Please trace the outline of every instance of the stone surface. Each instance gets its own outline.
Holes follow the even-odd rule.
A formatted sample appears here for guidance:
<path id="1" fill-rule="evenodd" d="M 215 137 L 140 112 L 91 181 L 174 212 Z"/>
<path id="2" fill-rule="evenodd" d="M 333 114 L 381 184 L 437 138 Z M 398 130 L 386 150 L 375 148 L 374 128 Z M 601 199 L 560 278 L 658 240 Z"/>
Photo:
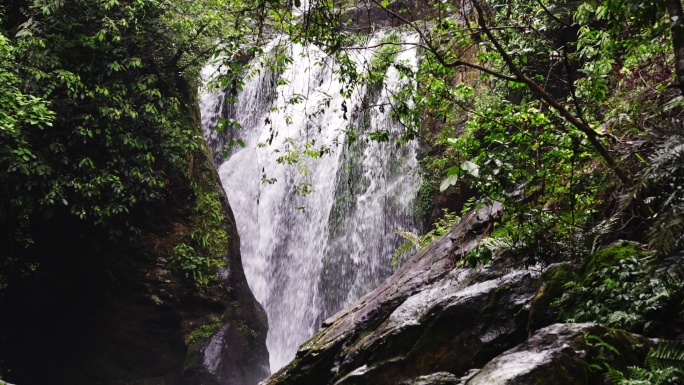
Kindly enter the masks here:
<path id="1" fill-rule="evenodd" d="M 396 384 L 444 371 L 460 376 L 472 368 L 480 367 L 500 353 L 524 341 L 527 336 L 529 306 L 537 290 L 539 273 L 529 270 L 508 270 L 503 260 L 478 269 L 456 268 L 458 261 L 476 245 L 482 231 L 487 228 L 490 216 L 497 216 L 500 208 L 496 207 L 468 215 L 444 237 L 418 253 L 403 265 L 392 277 L 348 308 L 325 321 L 322 330 L 301 346 L 294 361 L 263 383 L 268 384 Z"/>
<path id="2" fill-rule="evenodd" d="M 239 236 L 232 211 L 225 196 L 218 174 L 208 156 L 204 160 L 205 169 L 220 193 L 223 205 L 225 221 L 225 229 L 229 235 L 229 243 L 226 259 L 226 266 L 219 270 L 218 277 L 219 284 L 213 287 L 211 295 L 221 299 L 220 309 L 212 310 L 210 306 L 194 314 L 200 317 L 200 322 L 193 321 L 192 328 L 196 328 L 198 324 L 217 323 L 221 325 L 212 336 L 205 340 L 191 344 L 186 355 L 183 378 L 183 385 L 242 385 L 255 384 L 270 374 L 268 355 L 265 342 L 268 325 L 266 313 L 254 297 L 248 286 L 241 261 Z"/>
<path id="3" fill-rule="evenodd" d="M 431 16 L 435 16 L 435 9 L 427 2 L 412 0 L 397 0 L 389 3 L 387 9 L 382 8 L 370 1 L 357 1 L 342 9 L 342 28 L 344 31 L 357 33 L 372 33 L 380 29 L 387 28 L 398 27 L 410 22 L 414 22 Z"/>
<path id="4" fill-rule="evenodd" d="M 465 382 L 465 385 L 507 385 L 544 384 L 573 385 L 602 383 L 601 373 L 591 370 L 590 364 L 605 365 L 624 370 L 628 365 L 642 365 L 648 349 L 653 346 L 654 342 L 646 338 L 623 331 L 606 328 L 595 324 L 587 323 L 583 324 L 555 324 L 542 329 L 523 343 L 507 351 L 485 365 L 479 373 Z M 614 350 L 606 346 L 611 346 Z"/>
<path id="5" fill-rule="evenodd" d="M 643 337 L 593 324 L 558 324 L 547 326 L 556 320 L 550 302 L 560 295 L 570 264 L 553 265 L 543 273 L 533 269 L 509 269 L 506 260 L 497 258 L 489 265 L 475 269 L 457 267 L 460 259 L 474 247 L 481 233 L 488 231 L 488 218 L 497 215 L 498 208 L 468 215 L 444 237 L 418 253 L 383 284 L 348 308 L 325 321 L 321 330 L 300 347 L 295 360 L 262 383 L 266 385 L 289 384 L 377 385 L 382 384 L 425 385 L 546 384 L 573 385 L 602 383 L 601 373 L 590 369 L 608 364 L 617 369 L 641 364 L 653 342 Z"/>
<path id="6" fill-rule="evenodd" d="M 438 372 L 430 375 L 420 376 L 413 380 L 404 384 L 411 385 L 457 385 L 461 383 L 460 379 L 452 374 L 447 372 Z"/>
<path id="7" fill-rule="evenodd" d="M 546 268 L 541 277 L 542 282 L 532 302 L 530 313 L 530 320 L 528 326 L 528 331 L 534 331 L 551 324 L 557 321 L 555 310 L 550 304 L 555 300 L 561 296 L 564 291 L 564 284 L 572 279 L 572 265 L 568 262 L 550 265 Z"/>

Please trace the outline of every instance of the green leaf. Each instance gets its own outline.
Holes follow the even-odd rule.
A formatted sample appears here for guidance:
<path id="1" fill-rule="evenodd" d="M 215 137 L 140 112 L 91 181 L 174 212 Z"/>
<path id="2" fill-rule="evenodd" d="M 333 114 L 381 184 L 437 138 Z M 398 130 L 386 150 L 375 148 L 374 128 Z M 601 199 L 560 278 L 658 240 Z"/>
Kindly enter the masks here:
<path id="1" fill-rule="evenodd" d="M 474 177 L 479 179 L 479 166 L 471 161 L 464 161 L 461 165 L 461 169 L 468 173 Z"/>
<path id="2" fill-rule="evenodd" d="M 458 180 L 458 175 L 454 174 L 455 175 L 451 175 L 444 179 L 440 185 L 440 192 L 442 192 L 449 188 L 451 186 L 456 184 Z"/>
<path id="3" fill-rule="evenodd" d="M 446 174 L 447 176 L 458 175 L 460 172 L 460 167 L 456 166 L 453 166 L 448 169 Z"/>
<path id="4" fill-rule="evenodd" d="M 385 131 L 376 131 L 370 133 L 370 139 L 375 141 L 382 142 L 388 142 L 389 140 L 389 132 Z"/>

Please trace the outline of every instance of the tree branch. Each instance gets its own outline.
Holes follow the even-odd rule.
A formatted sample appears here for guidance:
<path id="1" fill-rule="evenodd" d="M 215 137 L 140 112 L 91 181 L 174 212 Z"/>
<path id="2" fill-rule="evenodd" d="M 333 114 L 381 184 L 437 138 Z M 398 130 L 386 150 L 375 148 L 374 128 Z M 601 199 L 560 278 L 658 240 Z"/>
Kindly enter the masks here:
<path id="1" fill-rule="evenodd" d="M 667 0 L 667 8 L 672 23 L 671 30 L 675 59 L 675 68 L 676 76 L 675 87 L 676 85 L 684 95 L 684 14 L 682 7 L 681 0 Z"/>
<path id="2" fill-rule="evenodd" d="M 548 15 L 554 20 L 560 24 L 564 26 L 569 27 L 569 25 L 561 20 L 556 16 L 545 6 L 541 0 L 536 0 L 537 2 Z"/>
<path id="3" fill-rule="evenodd" d="M 509 76 L 501 73 L 476 64 L 461 60 L 457 60 L 447 63 L 444 58 L 444 55 L 431 44 L 431 40 L 426 37 L 422 29 L 417 26 L 411 21 L 399 14 L 383 6 L 376 0 L 372 0 L 375 5 L 385 10 L 393 16 L 396 17 L 406 24 L 410 25 L 411 28 L 417 32 L 423 44 L 417 45 L 422 48 L 423 48 L 432 53 L 441 65 L 450 68 L 463 66 L 464 67 L 468 67 L 488 74 L 503 80 L 514 82 L 522 82 L 515 77 Z"/>
<path id="4" fill-rule="evenodd" d="M 605 146 L 600 140 L 597 133 L 590 127 L 571 113 L 555 98 L 543 89 L 535 82 L 524 74 L 517 66 L 502 45 L 490 30 L 484 17 L 484 11 L 478 0 L 472 0 L 472 3 L 477 12 L 477 20 L 479 25 L 502 58 L 510 70 L 520 82 L 525 83 L 529 88 L 533 92 L 568 121 L 585 135 L 594 148 L 613 171 L 623 184 L 630 185 L 632 180 L 630 176 L 623 170 L 619 166 L 613 157 Z"/>

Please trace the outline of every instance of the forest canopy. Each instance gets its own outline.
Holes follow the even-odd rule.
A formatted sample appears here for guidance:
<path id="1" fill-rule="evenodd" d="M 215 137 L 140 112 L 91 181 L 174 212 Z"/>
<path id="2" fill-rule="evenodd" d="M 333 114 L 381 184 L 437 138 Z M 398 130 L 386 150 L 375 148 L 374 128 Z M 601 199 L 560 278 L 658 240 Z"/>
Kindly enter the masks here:
<path id="1" fill-rule="evenodd" d="M 462 197 L 471 196 L 479 205 L 498 200 L 507 208 L 501 226 L 481 245 L 480 258 L 486 260 L 492 251 L 506 249 L 521 257 L 524 263 L 550 262 L 588 254 L 605 241 L 619 237 L 648 242 L 660 257 L 681 252 L 684 227 L 682 99 L 682 10 L 680 1 L 611 0 L 578 2 L 533 0 L 516 2 L 472 0 L 457 3 L 439 2 L 433 3 L 370 0 L 364 8 L 384 10 L 391 23 L 419 37 L 418 44 L 387 41 L 383 45 L 419 47 L 422 57 L 418 69 L 398 63 L 393 64 L 409 82 L 395 95 L 391 106 L 394 117 L 405 125 L 404 140 L 422 139 L 430 154 L 423 159 L 427 195 L 437 194 L 436 189 Z M 351 28 L 343 10 L 324 0 L 309 4 L 309 11 L 291 33 L 303 42 L 317 44 L 344 63 L 350 34 L 330 34 L 331 25 L 340 32 Z M 378 74 L 348 72 L 350 82 L 376 82 Z"/>
<path id="2" fill-rule="evenodd" d="M 90 0 L 74 1 L 50 0 L 23 1 L 4 1 L 0 7 L 0 177 L 3 186 L 0 195 L 0 241 L 3 245 L 0 289 L 8 276 L 28 274 L 42 257 L 29 258 L 36 234 L 55 221 L 79 222 L 117 239 L 134 239 L 139 229 L 134 215 L 143 202 L 162 202 L 178 178 L 189 178 L 188 165 L 194 152 L 200 150 L 203 139 L 194 119 L 200 68 L 212 57 L 225 58 L 224 82 L 239 82 L 241 63 L 232 59 L 255 39 L 261 26 L 245 14 L 258 4 L 223 1 L 144 1 Z"/>
<path id="3" fill-rule="evenodd" d="M 26 269 L 31 263 L 15 263 L 30 244 L 37 225 L 45 219 L 65 215 L 96 225 L 114 237 L 135 237 L 136 227 L 130 213 L 141 202 L 160 201 L 172 182 L 171 171 L 187 174 L 188 156 L 202 139 L 187 121 L 196 101 L 182 97 L 197 92 L 200 68 L 211 58 L 221 67 L 215 83 L 235 97 L 241 88 L 244 65 L 275 35 L 286 36 L 291 43 L 317 45 L 333 59 L 345 87 L 382 86 L 385 66 L 394 65 L 408 81 L 391 102 L 392 116 L 405 126 L 401 141 L 420 140 L 426 148 L 424 193 L 427 200 L 443 191 L 479 200 L 503 202 L 507 209 L 498 241 L 483 246 L 484 255 L 501 245 L 525 250 L 526 263 L 586 253 L 599 243 L 595 229 L 620 229 L 625 237 L 648 241 L 661 256 L 681 252 L 684 215 L 681 77 L 684 71 L 681 5 L 678 1 L 607 0 L 594 2 L 571 2 L 550 0 L 437 2 L 377 1 L 346 3 L 321 0 L 298 2 L 219 0 L 191 1 L 39 0 L 5 2 L 0 8 L 0 72 L 1 86 L 0 177 L 4 183 L 0 201 L 1 239 L 6 246 L 7 267 Z M 377 54 L 387 62 L 358 71 L 347 55 L 378 25 L 389 25 L 416 36 L 421 59 L 418 69 L 392 61 L 397 49 L 381 49 Z M 354 20 L 350 12 L 361 9 L 369 13 L 365 21 Z M 387 39 L 381 46 L 402 48 L 402 39 Z M 369 132 L 370 140 L 389 140 L 385 132 Z M 289 64 L 287 57 L 279 57 L 280 66 Z"/>

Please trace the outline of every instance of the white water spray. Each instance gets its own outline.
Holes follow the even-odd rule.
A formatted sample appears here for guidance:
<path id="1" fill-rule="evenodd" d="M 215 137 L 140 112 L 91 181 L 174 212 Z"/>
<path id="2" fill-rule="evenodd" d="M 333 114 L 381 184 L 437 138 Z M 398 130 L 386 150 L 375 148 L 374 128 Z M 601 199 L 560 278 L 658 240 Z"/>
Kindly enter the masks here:
<path id="1" fill-rule="evenodd" d="M 221 94 L 204 94 L 201 105 L 204 126 L 211 142 L 216 134 L 209 130 L 230 107 L 234 118 L 244 127 L 239 133 L 245 144 L 244 148 L 231 150 L 231 155 L 221 166 L 219 172 L 238 225 L 243 263 L 250 287 L 267 312 L 269 319 L 268 347 L 271 359 L 271 370 L 275 371 L 293 359 L 297 348 L 320 327 L 322 320 L 371 290 L 392 272 L 391 259 L 393 250 L 403 241 L 394 233 L 395 229 L 418 232 L 413 205 L 420 183 L 417 167 L 415 142 L 399 146 L 392 140 L 382 143 L 366 140 L 368 132 L 384 130 L 397 137 L 400 128 L 390 117 L 390 93 L 398 89 L 402 81 L 395 67 L 389 66 L 385 88 L 375 90 L 359 87 L 347 99 L 340 94 L 341 87 L 331 60 L 316 48 L 289 45 L 293 62 L 283 73 L 274 75 L 264 68 L 248 79 L 234 106 L 227 106 Z M 417 60 L 415 50 L 406 50 L 397 54 L 396 60 L 415 67 Z M 372 49 L 358 50 L 355 60 L 358 66 L 368 65 L 374 54 Z M 351 128 L 361 138 L 349 145 L 347 134 Z M 311 187 L 315 192 L 300 196 L 295 191 Z M 311 155 L 323 153 L 319 160 L 306 155 Z M 215 69 L 207 67 L 207 75 Z"/>

